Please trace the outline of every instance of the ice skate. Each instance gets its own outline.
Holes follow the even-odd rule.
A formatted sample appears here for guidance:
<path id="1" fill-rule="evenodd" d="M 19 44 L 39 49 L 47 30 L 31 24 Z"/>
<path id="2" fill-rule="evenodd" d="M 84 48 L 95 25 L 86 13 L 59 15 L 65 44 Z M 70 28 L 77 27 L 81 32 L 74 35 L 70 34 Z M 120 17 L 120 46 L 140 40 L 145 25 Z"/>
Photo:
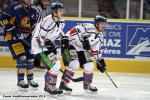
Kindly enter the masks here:
<path id="1" fill-rule="evenodd" d="M 39 87 L 38 83 L 37 83 L 32 80 L 28 80 L 28 84 L 30 88 L 31 86 L 31 89 L 38 90 L 38 85 Z"/>
<path id="2" fill-rule="evenodd" d="M 18 90 L 21 91 L 26 91 L 24 92 L 28 91 L 28 86 L 29 88 L 28 84 L 25 83 L 24 80 L 20 80 L 19 82 L 18 80 L 17 87 L 18 85 Z"/>
<path id="3" fill-rule="evenodd" d="M 72 89 L 69 87 L 68 86 L 68 85 L 63 82 L 61 82 L 59 88 L 61 90 L 63 90 L 64 94 L 68 94 L 68 95 L 72 93 Z"/>
<path id="4" fill-rule="evenodd" d="M 62 94 L 63 92 L 63 91 L 59 89 L 54 86 L 47 86 L 45 83 L 44 91 L 52 95 Z"/>
<path id="5" fill-rule="evenodd" d="M 97 88 L 92 86 L 89 84 L 89 85 L 84 83 L 83 88 L 85 90 L 91 92 L 97 92 L 99 90 Z"/>

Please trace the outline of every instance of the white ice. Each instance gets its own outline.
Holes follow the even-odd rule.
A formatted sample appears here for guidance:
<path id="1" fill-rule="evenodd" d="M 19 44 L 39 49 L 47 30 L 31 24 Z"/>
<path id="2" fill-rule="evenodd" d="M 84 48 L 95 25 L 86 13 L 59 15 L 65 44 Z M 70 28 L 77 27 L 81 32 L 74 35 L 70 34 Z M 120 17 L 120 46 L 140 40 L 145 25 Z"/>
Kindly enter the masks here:
<path id="1" fill-rule="evenodd" d="M 71 95 L 62 95 L 54 97 L 50 95 L 49 95 L 43 91 L 44 83 L 44 77 L 45 70 L 39 69 L 35 69 L 35 81 L 39 83 L 40 86 L 39 87 L 37 91 L 31 90 L 27 92 L 24 92 L 18 91 L 18 89 L 16 85 L 17 83 L 16 74 L 16 70 L 14 69 L 0 69 L 0 100 L 150 100 L 150 74 L 141 74 L 121 73 L 110 73 L 108 72 L 111 77 L 118 86 L 120 88 L 115 88 L 113 84 L 111 82 L 107 77 L 106 75 L 99 72 L 97 72 L 94 74 L 94 78 L 93 85 L 97 87 L 98 88 L 98 92 L 96 93 L 89 93 L 85 92 L 82 88 L 82 82 L 75 83 L 73 82 L 70 83 L 69 86 L 72 87 L 73 91 Z M 82 76 L 82 72 L 77 71 L 75 77 L 77 77 Z M 59 86 L 61 73 L 60 74 L 58 78 L 57 86 Z M 20 97 L 22 96 L 27 96 L 25 97 Z M 18 96 L 19 97 L 14 97 L 14 96 Z"/>

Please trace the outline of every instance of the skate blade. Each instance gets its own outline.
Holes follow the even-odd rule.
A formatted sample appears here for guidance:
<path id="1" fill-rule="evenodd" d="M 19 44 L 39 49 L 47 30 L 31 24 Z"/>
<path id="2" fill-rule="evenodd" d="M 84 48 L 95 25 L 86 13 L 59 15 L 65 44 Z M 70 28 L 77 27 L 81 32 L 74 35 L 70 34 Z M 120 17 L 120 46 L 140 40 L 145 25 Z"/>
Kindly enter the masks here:
<path id="1" fill-rule="evenodd" d="M 45 91 L 45 95 L 46 97 L 50 97 L 57 98 L 58 95 L 56 94 L 51 94 Z"/>
<path id="2" fill-rule="evenodd" d="M 32 91 L 38 91 L 38 87 L 34 87 L 36 88 L 30 86 L 29 89 Z"/>
<path id="3" fill-rule="evenodd" d="M 24 92 L 28 92 L 28 88 L 24 88 L 18 87 L 18 91 Z"/>
<path id="4" fill-rule="evenodd" d="M 66 95 L 71 95 L 72 91 L 67 91 L 63 90 L 63 94 Z"/>
<path id="5" fill-rule="evenodd" d="M 95 92 L 88 90 L 84 90 L 86 93 L 95 94 L 99 93 L 97 92 L 99 91 L 93 91 Z"/>

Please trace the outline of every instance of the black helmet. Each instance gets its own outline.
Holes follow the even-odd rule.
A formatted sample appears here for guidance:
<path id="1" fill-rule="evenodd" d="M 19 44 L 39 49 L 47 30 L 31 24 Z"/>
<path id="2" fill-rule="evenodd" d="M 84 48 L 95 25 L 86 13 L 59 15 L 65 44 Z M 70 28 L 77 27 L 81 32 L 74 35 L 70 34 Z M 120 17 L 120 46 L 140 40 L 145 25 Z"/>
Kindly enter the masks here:
<path id="1" fill-rule="evenodd" d="M 63 4 L 58 2 L 55 2 L 51 4 L 50 7 L 52 10 L 56 10 L 60 8 L 61 9 L 65 8 L 64 7 Z"/>
<path id="2" fill-rule="evenodd" d="M 96 17 L 95 15 L 94 21 L 95 23 L 102 22 L 107 22 L 107 18 L 103 16 L 97 15 Z"/>

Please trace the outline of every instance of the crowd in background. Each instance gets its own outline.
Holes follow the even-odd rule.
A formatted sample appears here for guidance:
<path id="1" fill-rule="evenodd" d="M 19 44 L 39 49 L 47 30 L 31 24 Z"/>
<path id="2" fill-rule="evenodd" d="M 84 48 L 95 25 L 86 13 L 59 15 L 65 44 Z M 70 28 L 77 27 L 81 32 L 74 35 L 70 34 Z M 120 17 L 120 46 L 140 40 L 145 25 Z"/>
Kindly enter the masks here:
<path id="1" fill-rule="evenodd" d="M 36 5 L 38 10 L 39 10 L 41 16 L 39 20 L 45 17 L 49 14 L 51 13 L 50 8 L 49 9 L 50 1 L 52 0 L 34 0 L 36 1 L 32 0 L 31 0 L 32 4 Z M 5 8 L 10 4 L 14 2 L 20 1 L 18 0 L 1 0 L 0 3 L 0 9 L 1 11 Z"/>
<path id="2" fill-rule="evenodd" d="M 98 14 L 109 18 L 114 18 L 118 19 L 122 18 L 126 18 L 126 4 L 127 0 L 82 0 L 82 17 L 92 17 Z M 31 0 L 32 4 L 36 5 L 37 8 L 41 16 L 39 17 L 38 22 L 43 18 L 50 14 L 51 13 L 50 4 L 51 3 L 57 0 Z M 72 17 L 78 17 L 78 14 L 79 0 L 58 0 L 59 1 L 63 3 L 65 7 L 65 16 Z M 130 6 L 129 11 L 130 9 L 129 18 L 134 19 L 139 19 L 140 17 L 140 0 L 130 0 Z M 143 19 L 150 19 L 150 0 L 144 0 L 143 17 Z M 1 15 L 3 10 L 12 3 L 20 0 L 0 0 L 0 15 Z M 35 63 L 38 65 L 39 65 L 39 63 Z M 35 61 L 38 59 L 34 58 L 36 59 Z M 1 28 L 0 30 L 2 30 Z"/>
<path id="3" fill-rule="evenodd" d="M 93 17 L 93 15 L 99 14 L 105 16 L 109 18 L 115 18 L 119 19 L 126 18 L 126 13 L 127 7 L 126 9 L 127 0 L 82 0 L 82 7 L 81 16 L 84 17 Z M 50 2 L 59 1 L 63 3 L 65 7 L 65 12 L 66 10 L 65 16 L 72 17 L 78 17 L 79 4 L 79 0 L 36 0 L 31 0 L 32 3 L 36 5 L 39 10 L 42 11 L 42 16 L 46 16 L 49 12 L 50 14 L 49 4 Z M 139 19 L 140 17 L 140 0 L 130 0 L 129 14 L 129 18 L 134 19 Z M 144 0 L 143 13 L 143 19 L 150 19 L 150 0 Z M 10 3 L 17 1 L 20 1 L 18 0 L 0 0 L 0 11 L 7 7 Z M 44 3 L 42 5 L 41 1 Z"/>

